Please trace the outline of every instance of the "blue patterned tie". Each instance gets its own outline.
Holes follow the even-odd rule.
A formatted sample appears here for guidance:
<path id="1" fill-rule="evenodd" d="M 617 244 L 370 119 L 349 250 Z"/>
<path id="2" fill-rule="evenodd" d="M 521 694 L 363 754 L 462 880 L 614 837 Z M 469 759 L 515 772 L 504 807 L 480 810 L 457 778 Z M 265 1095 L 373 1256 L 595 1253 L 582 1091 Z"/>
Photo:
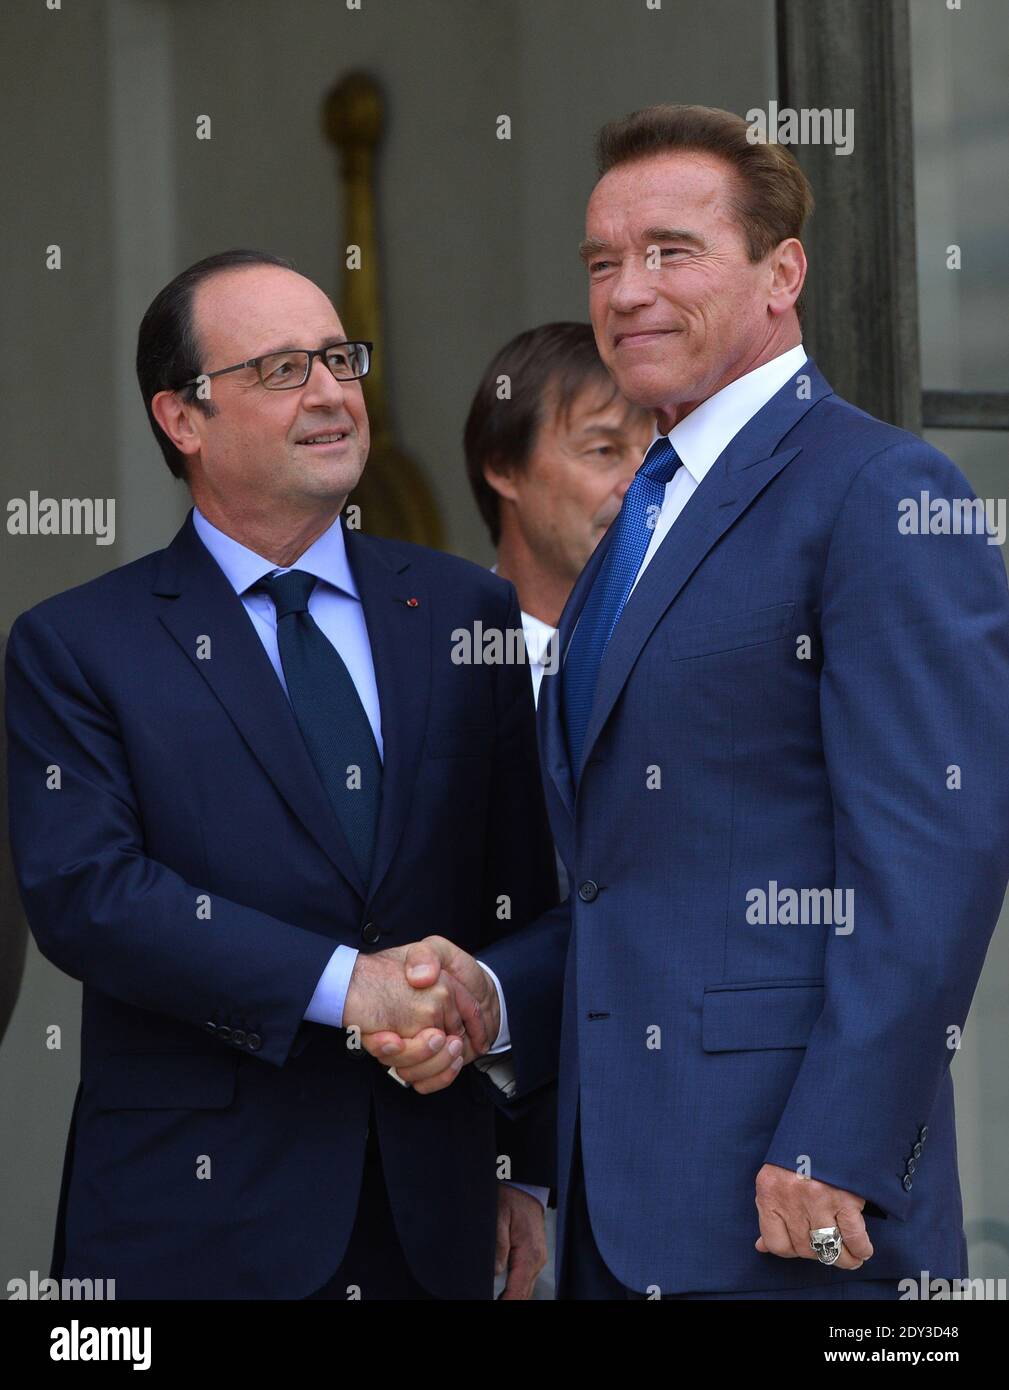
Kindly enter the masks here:
<path id="1" fill-rule="evenodd" d="M 621 615 L 650 542 L 666 486 L 681 463 L 666 437 L 654 441 L 627 492 L 615 524 L 616 532 L 583 607 L 563 665 L 563 692 L 565 721 L 571 768 L 577 780 L 580 773 L 583 748 L 603 653 Z"/>
<path id="2" fill-rule="evenodd" d="M 311 757 L 342 826 L 366 887 L 370 878 L 380 802 L 382 766 L 374 734 L 352 678 L 339 653 L 308 613 L 308 601 L 317 577 L 294 569 L 259 581 L 253 589 L 267 593 L 276 607 L 278 646 L 288 692 L 298 724 Z M 350 767 L 360 767 L 360 786 L 347 786 Z"/>

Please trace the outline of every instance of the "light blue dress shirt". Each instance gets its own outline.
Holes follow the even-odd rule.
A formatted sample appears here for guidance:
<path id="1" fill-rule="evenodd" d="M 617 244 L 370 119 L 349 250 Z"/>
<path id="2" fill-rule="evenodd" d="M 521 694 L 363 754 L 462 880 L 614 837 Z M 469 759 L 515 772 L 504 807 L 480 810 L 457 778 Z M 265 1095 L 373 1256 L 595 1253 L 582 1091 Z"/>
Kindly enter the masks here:
<path id="1" fill-rule="evenodd" d="M 278 567 L 217 528 L 194 505 L 193 518 L 195 530 L 243 603 L 286 694 L 287 688 L 278 646 L 276 608 L 268 594 L 248 592 L 262 578 L 296 568 L 318 578 L 308 601 L 308 611 L 324 635 L 332 642 L 348 669 L 372 729 L 381 758 L 384 754 L 379 696 L 362 602 L 348 561 L 340 516 L 299 557 L 294 567 Z M 339 944 L 329 960 L 305 1011 L 304 1020 L 341 1028 L 346 997 L 358 949 Z M 496 986 L 500 1007 L 500 1030 L 490 1053 L 502 1053 L 511 1047 L 503 990 L 493 970 L 481 965 Z M 546 1204 L 547 1189 L 511 1183 Z"/>
<path id="2" fill-rule="evenodd" d="M 268 594 L 248 591 L 265 576 L 285 573 L 292 568 L 315 575 L 318 581 L 308 600 L 308 612 L 344 660 L 366 713 L 381 757 L 384 753 L 379 697 L 363 607 L 347 556 L 340 516 L 299 558 L 293 567 L 278 567 L 217 528 L 194 506 L 193 521 L 197 533 L 241 599 L 286 694 L 287 688 L 279 651 L 275 605 Z M 341 1028 L 347 990 L 358 952 L 356 948 L 341 945 L 334 950 L 304 1015 L 306 1020 Z M 496 985 L 501 1007 L 501 1026 L 492 1053 L 508 1050 L 510 1043 L 503 992 L 493 971 L 483 966 Z"/>
<path id="3" fill-rule="evenodd" d="M 383 752 L 379 698 L 363 608 L 346 553 L 340 517 L 301 555 L 293 568 L 313 574 L 318 581 L 309 598 L 308 611 L 326 637 L 332 642 L 348 669 L 372 729 L 381 757 Z M 278 646 L 276 608 L 268 594 L 248 592 L 263 577 L 287 572 L 212 525 L 195 506 L 193 517 L 195 530 L 241 599 L 286 694 L 287 690 Z M 346 995 L 358 953 L 357 949 L 340 944 L 328 962 L 305 1013 L 305 1020 L 341 1027 Z"/>

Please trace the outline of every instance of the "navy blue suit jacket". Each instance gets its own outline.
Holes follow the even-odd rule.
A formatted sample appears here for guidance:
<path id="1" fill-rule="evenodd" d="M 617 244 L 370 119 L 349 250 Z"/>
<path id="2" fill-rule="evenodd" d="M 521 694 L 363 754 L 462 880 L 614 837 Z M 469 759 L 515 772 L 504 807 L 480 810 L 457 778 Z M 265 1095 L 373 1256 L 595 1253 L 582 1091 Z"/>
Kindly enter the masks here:
<path id="1" fill-rule="evenodd" d="M 570 900 L 546 919 L 488 952 L 508 1002 L 519 1095 L 553 1073 L 560 1024 L 559 1249 L 577 1110 L 594 1238 L 608 1266 L 626 1286 L 663 1292 L 749 1290 L 860 1278 L 965 1274 L 950 1070 L 957 1027 L 962 1029 L 1009 876 L 1009 595 L 1001 552 L 982 535 L 900 534 L 901 499 L 973 497 L 965 477 L 937 450 L 839 400 L 810 361 L 734 438 L 693 494 L 637 584 L 603 657 L 578 790 L 568 763 L 559 676 L 545 675 L 539 707 L 540 745 L 552 831 L 573 883 Z M 802 1172 L 865 1197 L 875 1256 L 853 1274 L 758 1252 L 754 1178 L 765 1162 Z M 750 893 L 784 888 L 853 890 L 853 927 L 753 923 Z M 612 528 L 583 572 L 561 619 L 562 653 L 612 537 Z"/>
<path id="2" fill-rule="evenodd" d="M 375 951 L 438 932 L 476 953 L 495 937 L 541 914 L 556 900 L 556 874 L 538 767 L 531 687 L 527 667 L 453 664 L 454 629 L 522 629 L 515 589 L 476 565 L 422 548 L 346 532 L 347 552 L 363 602 L 376 672 L 385 748 L 382 803 L 372 881 L 364 885 L 299 732 L 291 708 L 239 598 L 194 531 L 191 513 L 169 547 L 40 604 L 16 620 L 7 655 L 11 835 L 17 874 L 31 928 L 45 956 L 83 984 L 82 1074 L 66 1156 L 54 1273 L 115 1280 L 118 1297 L 303 1297 L 326 1282 L 340 1264 L 354 1221 L 372 1104 L 398 1234 L 416 1279 L 441 1297 L 492 1296 L 497 1156 L 510 1155 L 515 1179 L 551 1184 L 544 1155 L 523 1150 L 522 1125 L 500 1117 L 487 1083 L 470 1068 L 447 1091 L 424 1097 L 399 1086 L 342 1031 L 302 1021 L 304 1011 L 337 942 Z"/>

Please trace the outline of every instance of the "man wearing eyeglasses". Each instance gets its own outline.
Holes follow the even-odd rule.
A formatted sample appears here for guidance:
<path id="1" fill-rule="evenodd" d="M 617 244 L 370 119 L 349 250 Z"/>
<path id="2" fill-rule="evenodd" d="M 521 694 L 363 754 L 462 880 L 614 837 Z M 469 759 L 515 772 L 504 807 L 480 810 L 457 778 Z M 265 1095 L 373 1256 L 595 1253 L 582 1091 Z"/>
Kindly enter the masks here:
<path id="1" fill-rule="evenodd" d="M 8 656 L 12 847 L 22 896 L 42 953 L 84 985 L 81 1082 L 68 1141 L 52 1275 L 113 1279 L 121 1297 L 397 1299 L 491 1298 L 496 1250 L 510 1268 L 507 1297 L 528 1297 L 542 1261 L 544 1193 L 497 1181 L 551 1182 L 546 1159 L 473 1070 L 441 1095 L 402 1085 L 368 1054 L 369 1035 L 391 1027 L 465 1060 L 507 1047 L 507 1024 L 447 975 L 420 991 L 404 979 L 406 945 L 437 930 L 477 953 L 557 900 L 536 752 L 532 695 L 525 666 L 454 662 L 458 628 L 522 629 L 515 589 L 467 561 L 345 528 L 340 514 L 366 463 L 370 437 L 362 387 L 373 345 L 348 340 L 330 299 L 286 262 L 254 252 L 228 252 L 193 265 L 157 294 L 140 327 L 136 368 L 149 420 L 171 472 L 187 482 L 195 505 L 169 547 L 38 605 L 14 623 Z"/>

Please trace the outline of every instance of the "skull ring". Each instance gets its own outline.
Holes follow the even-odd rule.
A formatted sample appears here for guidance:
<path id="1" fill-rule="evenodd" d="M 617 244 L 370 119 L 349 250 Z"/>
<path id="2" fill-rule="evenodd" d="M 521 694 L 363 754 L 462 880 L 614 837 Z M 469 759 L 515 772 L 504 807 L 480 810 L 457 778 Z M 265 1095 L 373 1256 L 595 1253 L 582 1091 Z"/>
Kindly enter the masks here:
<path id="1" fill-rule="evenodd" d="M 842 1247 L 842 1237 L 839 1229 L 836 1225 L 831 1227 L 811 1229 L 810 1234 L 810 1244 L 820 1262 L 826 1265 L 831 1265 L 835 1263 L 840 1255 Z"/>

